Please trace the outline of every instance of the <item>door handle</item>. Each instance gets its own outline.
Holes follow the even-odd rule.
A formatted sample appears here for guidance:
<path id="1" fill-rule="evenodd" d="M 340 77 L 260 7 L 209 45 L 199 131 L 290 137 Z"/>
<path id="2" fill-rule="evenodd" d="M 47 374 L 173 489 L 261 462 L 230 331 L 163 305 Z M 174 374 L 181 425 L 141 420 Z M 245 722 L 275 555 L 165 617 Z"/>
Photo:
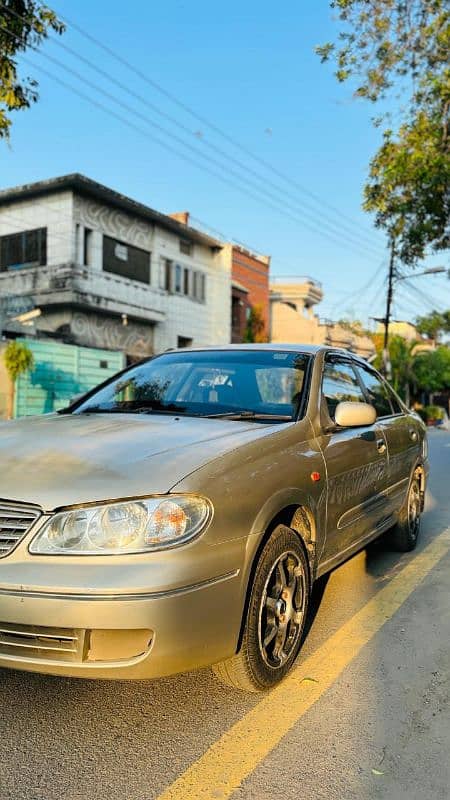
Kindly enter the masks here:
<path id="1" fill-rule="evenodd" d="M 386 451 L 386 444 L 384 440 L 385 439 L 377 439 L 376 443 L 378 452 L 383 455 Z"/>

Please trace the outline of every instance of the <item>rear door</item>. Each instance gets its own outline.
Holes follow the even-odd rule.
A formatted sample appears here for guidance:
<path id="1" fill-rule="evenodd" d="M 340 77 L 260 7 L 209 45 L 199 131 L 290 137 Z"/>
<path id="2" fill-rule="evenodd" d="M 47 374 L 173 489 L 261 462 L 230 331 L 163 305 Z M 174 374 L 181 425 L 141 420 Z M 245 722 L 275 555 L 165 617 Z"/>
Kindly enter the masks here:
<path id="1" fill-rule="evenodd" d="M 390 387 L 378 373 L 367 365 L 357 364 L 357 370 L 367 395 L 367 401 L 373 404 L 377 411 L 378 417 L 377 421 L 386 439 L 388 448 L 388 487 L 386 496 L 391 514 L 397 512 L 405 499 L 410 477 L 420 452 L 421 444 L 413 417 L 407 413 Z"/>
<path id="2" fill-rule="evenodd" d="M 322 446 L 327 468 L 328 490 L 327 517 L 327 539 L 322 559 L 326 562 L 348 549 L 382 524 L 385 517 L 383 494 L 387 487 L 388 478 L 386 442 L 381 428 L 377 422 L 371 426 L 333 430 L 334 413 L 338 403 L 343 401 L 366 402 L 366 398 L 351 359 L 330 354 L 325 361 L 322 382 L 322 398 L 323 428 Z"/>

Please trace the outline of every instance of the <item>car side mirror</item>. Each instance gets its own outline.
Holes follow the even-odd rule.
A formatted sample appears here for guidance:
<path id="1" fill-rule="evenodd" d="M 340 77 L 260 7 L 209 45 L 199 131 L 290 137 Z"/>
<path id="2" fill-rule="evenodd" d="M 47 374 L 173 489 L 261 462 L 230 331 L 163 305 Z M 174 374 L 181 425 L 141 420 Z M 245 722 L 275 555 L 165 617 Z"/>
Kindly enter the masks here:
<path id="1" fill-rule="evenodd" d="M 335 412 L 335 421 L 338 426 L 343 428 L 348 427 L 371 426 L 376 420 L 377 416 L 375 408 L 369 404 L 361 402 L 354 402 L 344 401 L 337 404 Z"/>

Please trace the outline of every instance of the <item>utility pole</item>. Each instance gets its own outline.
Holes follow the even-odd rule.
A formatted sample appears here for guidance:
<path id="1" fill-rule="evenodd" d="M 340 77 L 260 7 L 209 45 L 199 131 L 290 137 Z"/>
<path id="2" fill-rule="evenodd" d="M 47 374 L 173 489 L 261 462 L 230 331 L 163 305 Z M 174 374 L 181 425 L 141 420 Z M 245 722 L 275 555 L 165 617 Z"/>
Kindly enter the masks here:
<path id="1" fill-rule="evenodd" d="M 389 343 L 389 325 L 390 321 L 394 279 L 395 273 L 395 240 L 392 236 L 391 241 L 388 281 L 388 287 L 386 303 L 386 312 L 384 320 L 384 333 L 383 356 L 383 370 L 386 377 L 391 378 L 391 368 L 388 345 Z"/>

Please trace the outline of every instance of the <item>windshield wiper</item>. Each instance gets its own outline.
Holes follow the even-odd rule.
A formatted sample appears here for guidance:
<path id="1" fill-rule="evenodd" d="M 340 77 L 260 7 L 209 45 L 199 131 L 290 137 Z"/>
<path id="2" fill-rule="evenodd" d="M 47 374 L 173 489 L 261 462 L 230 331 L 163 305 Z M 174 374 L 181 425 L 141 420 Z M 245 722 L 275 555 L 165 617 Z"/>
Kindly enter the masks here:
<path id="1" fill-rule="evenodd" d="M 269 420 L 273 419 L 275 420 L 292 421 L 293 419 L 291 415 L 263 413 L 247 410 L 240 411 L 232 411 L 206 415 L 209 418 L 220 418 L 238 420 L 244 419 L 253 420 Z"/>
<path id="2" fill-rule="evenodd" d="M 92 406 L 77 412 L 78 411 L 72 412 L 79 415 L 86 414 L 122 414 L 161 414 L 173 416 L 176 416 L 184 413 L 185 409 L 183 407 L 179 408 L 161 407 L 153 407 L 149 405 L 141 405 L 143 406 L 127 407 L 103 408 L 100 406 Z"/>

